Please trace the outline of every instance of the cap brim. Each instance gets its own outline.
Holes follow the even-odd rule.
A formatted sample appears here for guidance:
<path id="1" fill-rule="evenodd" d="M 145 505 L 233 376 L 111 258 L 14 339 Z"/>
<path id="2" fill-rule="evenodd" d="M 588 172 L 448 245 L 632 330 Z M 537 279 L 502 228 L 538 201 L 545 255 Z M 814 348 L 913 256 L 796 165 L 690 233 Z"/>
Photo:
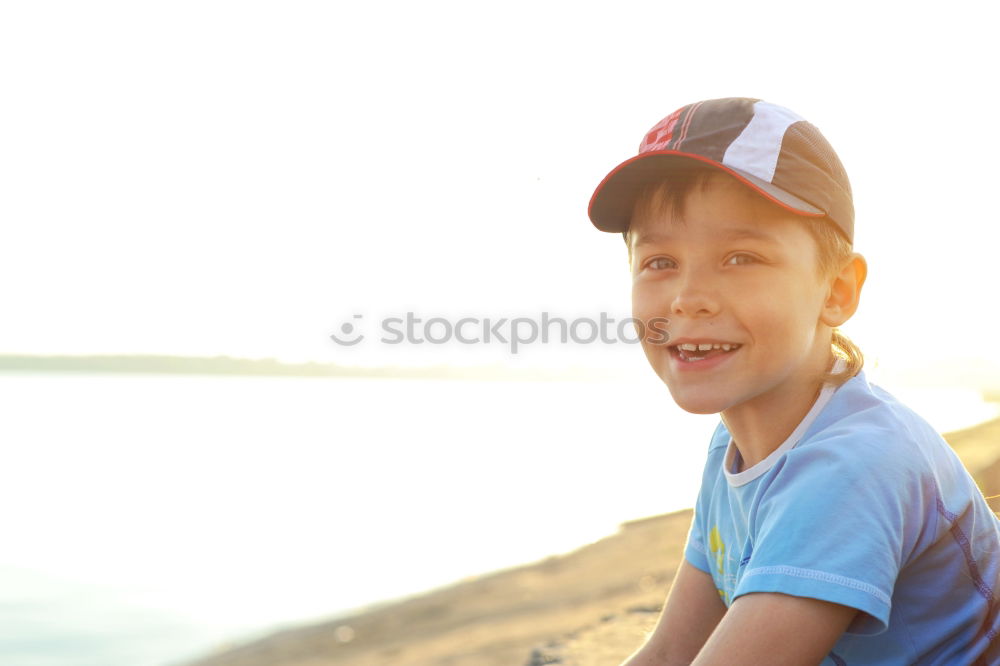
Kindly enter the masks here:
<path id="1" fill-rule="evenodd" d="M 815 217 L 825 215 L 825 211 L 759 178 L 696 154 L 667 150 L 640 154 L 622 163 L 609 173 L 597 187 L 589 203 L 588 214 L 595 227 L 605 232 L 623 232 L 628 228 L 636 198 L 646 185 L 668 178 L 671 171 L 676 171 L 691 160 L 714 167 L 721 171 L 729 174 L 766 198 L 796 214 Z"/>

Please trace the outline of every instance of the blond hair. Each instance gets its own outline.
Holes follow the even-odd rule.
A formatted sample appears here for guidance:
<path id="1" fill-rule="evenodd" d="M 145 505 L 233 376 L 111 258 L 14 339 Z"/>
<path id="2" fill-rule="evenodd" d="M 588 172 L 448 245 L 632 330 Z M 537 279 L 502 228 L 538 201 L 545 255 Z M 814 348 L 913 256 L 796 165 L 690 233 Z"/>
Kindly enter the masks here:
<path id="1" fill-rule="evenodd" d="M 815 219 L 802 218 L 803 223 L 817 244 L 817 271 L 822 278 L 832 278 L 853 257 L 853 247 L 851 242 L 839 232 L 835 224 L 826 218 Z M 864 357 L 859 347 L 837 328 L 832 328 L 831 351 L 834 357 L 842 358 L 846 363 L 845 369 L 839 373 L 826 372 L 823 377 L 824 382 L 838 387 L 859 373 L 864 363 Z"/>

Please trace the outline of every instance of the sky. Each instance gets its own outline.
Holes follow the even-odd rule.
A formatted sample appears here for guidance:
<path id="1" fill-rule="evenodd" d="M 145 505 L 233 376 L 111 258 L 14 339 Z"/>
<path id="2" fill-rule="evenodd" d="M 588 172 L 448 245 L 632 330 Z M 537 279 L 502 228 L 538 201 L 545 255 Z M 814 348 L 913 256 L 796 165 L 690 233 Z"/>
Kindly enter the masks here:
<path id="1" fill-rule="evenodd" d="M 873 359 L 903 366 L 962 357 L 998 362 L 995 251 L 1000 234 L 993 194 L 1000 135 L 992 125 L 1000 96 L 994 83 L 997 48 L 992 26 L 976 3 L 845 3 L 807 9 L 800 3 L 682 3 L 424 2 L 55 2 L 5 3 L 0 11 L 0 234 L 0 353 L 221 355 L 359 364 L 494 363 L 533 364 L 637 362 L 642 353 L 624 345 L 533 345 L 516 355 L 498 345 L 381 345 L 370 330 L 388 316 L 452 317 L 628 316 L 630 283 L 622 240 L 594 230 L 585 213 L 593 188 L 613 166 L 634 154 L 646 130 L 680 105 L 713 97 L 750 96 L 787 106 L 817 125 L 834 145 L 851 175 L 857 211 L 856 247 L 870 262 L 861 310 L 845 329 Z M 342 347 L 328 338 L 349 321 L 369 326 L 364 344 Z"/>

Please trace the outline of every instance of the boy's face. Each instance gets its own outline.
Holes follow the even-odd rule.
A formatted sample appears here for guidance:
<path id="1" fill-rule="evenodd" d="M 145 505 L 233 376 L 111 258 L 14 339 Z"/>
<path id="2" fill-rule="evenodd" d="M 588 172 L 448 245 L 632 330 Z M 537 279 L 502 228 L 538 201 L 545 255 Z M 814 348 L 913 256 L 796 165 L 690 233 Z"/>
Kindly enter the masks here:
<path id="1" fill-rule="evenodd" d="M 830 357 L 829 330 L 820 319 L 830 286 L 817 273 L 817 247 L 801 218 L 776 208 L 727 175 L 712 175 L 704 188 L 695 186 L 685 202 L 683 220 L 669 212 L 637 214 L 630 226 L 633 316 L 646 323 L 654 318 L 668 318 L 669 340 L 661 344 L 648 331 L 642 343 L 647 358 L 680 407 L 693 413 L 718 413 L 733 410 L 761 409 L 765 414 L 792 403 L 826 370 Z M 714 345 L 711 350 L 686 351 L 677 344 Z"/>

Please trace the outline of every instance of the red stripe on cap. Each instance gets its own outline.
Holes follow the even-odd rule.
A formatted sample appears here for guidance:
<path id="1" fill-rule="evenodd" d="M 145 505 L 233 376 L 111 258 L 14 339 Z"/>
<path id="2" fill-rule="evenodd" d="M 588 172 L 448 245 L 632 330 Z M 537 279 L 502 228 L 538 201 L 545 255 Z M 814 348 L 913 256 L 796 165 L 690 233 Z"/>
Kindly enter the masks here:
<path id="1" fill-rule="evenodd" d="M 676 143 L 673 148 L 678 151 L 681 145 L 686 138 L 693 119 L 698 109 L 702 104 L 704 102 L 699 102 L 690 106 L 690 110 L 682 127 L 680 135 Z"/>

